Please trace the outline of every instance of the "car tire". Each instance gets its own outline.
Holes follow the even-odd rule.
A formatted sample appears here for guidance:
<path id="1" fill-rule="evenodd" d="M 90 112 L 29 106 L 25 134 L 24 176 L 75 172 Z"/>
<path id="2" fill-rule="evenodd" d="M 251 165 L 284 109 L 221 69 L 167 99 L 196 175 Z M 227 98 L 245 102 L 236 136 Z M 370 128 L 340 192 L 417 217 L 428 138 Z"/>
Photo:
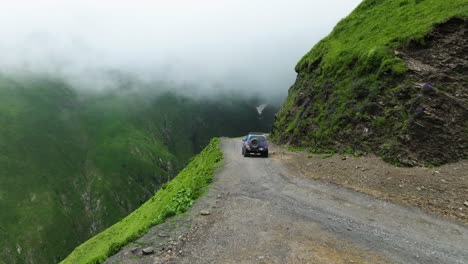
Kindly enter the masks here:
<path id="1" fill-rule="evenodd" d="M 269 154 L 268 152 L 264 152 L 263 155 L 263 157 L 268 158 Z"/>
<path id="2" fill-rule="evenodd" d="M 253 139 L 250 141 L 251 147 L 255 148 L 255 149 L 259 147 L 259 143 L 257 139 L 253 138 L 255 139 Z"/>

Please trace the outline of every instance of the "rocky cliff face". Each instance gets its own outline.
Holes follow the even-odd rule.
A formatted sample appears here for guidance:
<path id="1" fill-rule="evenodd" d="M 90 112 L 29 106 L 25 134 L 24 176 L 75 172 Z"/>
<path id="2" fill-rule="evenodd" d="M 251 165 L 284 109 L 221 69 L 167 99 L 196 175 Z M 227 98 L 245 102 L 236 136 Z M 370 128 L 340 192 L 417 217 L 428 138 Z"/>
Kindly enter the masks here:
<path id="1" fill-rule="evenodd" d="M 408 67 L 408 71 L 404 77 L 410 82 L 394 93 L 395 97 L 393 104 L 388 104 L 384 107 L 401 107 L 409 113 L 413 113 L 412 118 L 407 121 L 408 129 L 406 133 L 397 146 L 407 154 L 398 157 L 399 153 L 389 153 L 393 156 L 396 156 L 409 165 L 422 161 L 432 162 L 438 164 L 461 159 L 468 156 L 467 150 L 468 130 L 468 81 L 467 77 L 468 69 L 468 44 L 467 37 L 468 19 L 453 18 L 435 27 L 433 31 L 425 37 L 425 43 L 411 43 L 395 50 L 395 55 L 403 60 Z"/>
<path id="2" fill-rule="evenodd" d="M 392 163 L 412 166 L 417 164 L 432 166 L 468 157 L 468 81 L 466 77 L 468 70 L 468 44 L 466 38 L 468 24 L 466 16 L 468 5 L 459 0 L 449 3 L 442 1 L 380 1 L 366 0 L 349 17 L 340 22 L 331 34 L 319 43 L 301 60 L 296 68 L 298 75 L 296 82 L 290 89 L 288 98 L 277 115 L 272 134 L 277 141 L 315 150 L 331 149 L 346 152 L 373 152 Z"/>

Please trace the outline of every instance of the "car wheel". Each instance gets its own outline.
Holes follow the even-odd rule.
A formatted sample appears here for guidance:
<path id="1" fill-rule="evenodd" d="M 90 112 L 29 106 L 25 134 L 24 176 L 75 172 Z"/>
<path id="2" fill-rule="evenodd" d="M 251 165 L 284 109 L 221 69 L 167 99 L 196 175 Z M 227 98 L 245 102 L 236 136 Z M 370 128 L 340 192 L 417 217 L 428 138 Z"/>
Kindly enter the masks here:
<path id="1" fill-rule="evenodd" d="M 264 152 L 263 155 L 263 157 L 267 157 L 266 158 L 269 156 L 268 152 Z"/>
<path id="2" fill-rule="evenodd" d="M 248 157 L 249 156 L 247 151 L 245 149 L 243 155 L 244 157 Z"/>

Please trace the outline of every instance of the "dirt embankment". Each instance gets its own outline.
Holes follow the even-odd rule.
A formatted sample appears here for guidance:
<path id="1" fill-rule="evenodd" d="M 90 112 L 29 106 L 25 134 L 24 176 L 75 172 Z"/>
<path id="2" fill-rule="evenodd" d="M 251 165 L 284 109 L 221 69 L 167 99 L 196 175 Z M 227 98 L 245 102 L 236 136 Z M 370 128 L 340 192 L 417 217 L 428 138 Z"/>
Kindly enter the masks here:
<path id="1" fill-rule="evenodd" d="M 326 159 L 327 155 L 311 154 L 304 151 L 292 152 L 283 147 L 277 147 L 277 154 L 272 158 L 283 161 L 294 171 L 305 177 L 339 185 L 368 194 L 374 197 L 404 205 L 419 207 L 426 211 L 430 212 L 468 224 L 468 160 L 465 160 L 435 168 L 417 167 L 396 167 L 382 161 L 379 157 L 371 156 L 356 158 L 350 155 L 335 155 Z"/>
<path id="2" fill-rule="evenodd" d="M 404 60 L 408 68 L 407 79 L 413 82 L 413 86 L 408 85 L 399 90 L 394 94 L 407 112 L 413 113 L 413 118 L 409 121 L 408 128 L 410 133 L 399 143 L 399 151 L 404 150 L 408 155 L 403 163 L 410 164 L 416 164 L 418 160 L 429 160 L 439 164 L 463 159 L 467 154 L 468 143 L 467 139 L 468 131 L 466 120 L 468 120 L 468 81 L 467 77 L 468 67 L 468 39 L 466 38 L 468 26 L 468 19 L 453 18 L 448 21 L 437 26 L 424 40 L 424 44 L 414 42 L 395 51 L 395 55 Z"/>

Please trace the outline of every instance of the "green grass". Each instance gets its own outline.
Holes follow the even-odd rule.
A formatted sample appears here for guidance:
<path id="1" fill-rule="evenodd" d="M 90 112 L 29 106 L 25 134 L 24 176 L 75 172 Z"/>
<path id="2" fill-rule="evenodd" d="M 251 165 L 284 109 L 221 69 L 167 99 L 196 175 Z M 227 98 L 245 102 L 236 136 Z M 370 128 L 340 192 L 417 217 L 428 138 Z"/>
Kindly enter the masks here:
<path id="1" fill-rule="evenodd" d="M 321 41 L 308 53 L 300 60 L 296 67 L 297 71 L 312 66 L 319 58 L 321 69 L 333 72 L 344 71 L 343 67 L 355 62 L 363 65 L 361 70 L 385 67 L 394 67 L 399 71 L 404 71 L 404 63 L 393 56 L 390 50 L 415 40 L 422 41 L 424 37 L 435 25 L 455 16 L 468 17 L 468 2 L 464 0 L 372 0 L 365 0 L 347 17 L 338 23 L 331 34 Z"/>
<path id="2" fill-rule="evenodd" d="M 306 148 L 302 147 L 292 146 L 294 145 L 289 145 L 287 146 L 288 150 L 289 150 L 293 152 L 296 152 L 305 151 Z"/>
<path id="3" fill-rule="evenodd" d="M 0 114 L 0 210 L 0 223 L 2 230 L 0 247 L 5 249 L 0 254 L 8 263 L 27 263 L 29 258 L 41 263 L 55 263 L 64 258 L 80 241 L 84 241 L 97 232 L 109 226 L 128 214 L 154 194 L 160 184 L 174 177 L 188 159 L 176 158 L 176 152 L 167 147 L 156 130 L 151 132 L 142 125 L 135 122 L 134 111 L 114 97 L 105 96 L 96 101 L 81 97 L 65 83 L 48 78 L 36 78 L 17 80 L 0 77 L 0 105 L 3 110 Z M 23 248 L 21 255 L 16 252 L 16 244 Z M 195 153 L 192 149 L 187 155 Z"/>
<path id="4" fill-rule="evenodd" d="M 194 200 L 202 195 L 208 185 L 211 181 L 215 170 L 221 164 L 223 157 L 219 147 L 219 139 L 214 138 L 209 145 L 188 164 L 164 189 L 160 189 L 152 198 L 128 216 L 109 228 L 90 239 L 78 247 L 64 260 L 60 263 L 67 264 L 67 263 L 80 264 L 101 263 L 116 252 L 122 247 L 146 233 L 150 227 L 163 222 L 166 217 L 185 212 L 191 205 Z"/>
<path id="5" fill-rule="evenodd" d="M 435 162 L 428 162 L 424 164 L 424 167 L 429 168 L 435 168 L 440 166 L 443 165 L 443 164 Z"/>
<path id="6" fill-rule="evenodd" d="M 337 152 L 334 150 L 329 149 L 315 148 L 311 148 L 307 150 L 309 151 L 307 152 L 312 153 L 323 153 L 330 154 L 334 154 Z"/>
<path id="7" fill-rule="evenodd" d="M 271 123 L 259 123 L 255 107 L 258 102 L 254 99 L 246 99 L 240 96 L 195 99 L 169 92 L 160 91 L 174 88 L 157 83 L 147 88 L 143 85 L 128 89 L 124 87 L 114 90 L 95 92 L 84 92 L 71 87 L 62 81 L 50 77 L 34 76 L 19 78 L 0 74 L 0 249 L 0 259 L 8 263 L 26 263 L 32 258 L 38 263 L 57 263 L 62 260 L 78 245 L 122 219 L 152 197 L 159 188 L 176 176 L 192 157 L 206 146 L 212 137 L 242 135 L 248 132 L 245 122 L 259 126 L 255 130 L 267 129 Z M 23 248 L 21 254 L 17 253 L 17 245 Z"/>
<path id="8" fill-rule="evenodd" d="M 331 157 L 334 156 L 334 153 L 328 153 L 330 154 L 318 155 L 309 155 L 308 158 L 313 158 L 326 159 Z"/>
<path id="9" fill-rule="evenodd" d="M 288 97 L 278 113 L 272 132 L 272 140 L 282 144 L 290 144 L 293 149 L 332 149 L 341 154 L 350 148 L 354 151 L 372 152 L 377 153 L 390 162 L 395 160 L 402 144 L 396 141 L 409 133 L 407 123 L 415 118 L 415 113 L 405 108 L 403 103 L 394 95 L 398 90 L 414 86 L 414 82 L 406 77 L 407 67 L 404 61 L 394 55 L 394 49 L 412 42 L 425 45 L 426 37 L 435 26 L 454 17 L 468 17 L 468 0 L 364 0 L 350 15 L 339 22 L 331 33 L 314 46 L 296 65 L 297 80 L 290 90 Z M 390 147 L 384 151 L 379 151 L 378 146 L 387 143 Z M 373 132 L 372 136 L 365 136 L 364 128 Z"/>

